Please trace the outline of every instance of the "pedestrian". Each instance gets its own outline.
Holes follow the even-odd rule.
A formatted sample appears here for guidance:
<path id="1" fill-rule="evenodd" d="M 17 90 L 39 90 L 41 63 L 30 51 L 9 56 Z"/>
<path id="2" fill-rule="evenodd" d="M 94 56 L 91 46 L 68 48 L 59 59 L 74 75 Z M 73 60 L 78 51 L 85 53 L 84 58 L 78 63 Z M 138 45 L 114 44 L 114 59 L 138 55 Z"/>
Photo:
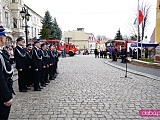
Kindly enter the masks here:
<path id="1" fill-rule="evenodd" d="M 25 78 L 26 74 L 25 76 L 27 67 L 26 61 L 27 63 L 26 58 L 26 52 L 24 48 L 25 41 L 23 37 L 18 37 L 16 41 L 17 41 L 17 46 L 15 47 L 14 54 L 15 61 L 16 65 L 16 69 L 18 70 L 18 81 L 19 91 L 22 92 L 27 92 L 27 82 Z"/>
<path id="2" fill-rule="evenodd" d="M 40 42 L 38 40 L 34 42 L 34 48 L 32 50 L 32 68 L 34 72 L 34 91 L 41 91 L 42 87 L 40 87 L 40 80 L 42 76 L 42 53 L 40 47 L 41 49 Z"/>
<path id="3" fill-rule="evenodd" d="M 121 53 L 121 61 L 122 63 L 126 63 L 126 59 L 127 55 L 126 47 L 124 46 L 122 46 Z"/>
<path id="4" fill-rule="evenodd" d="M 12 64 L 9 59 L 9 57 L 3 49 L 4 44 L 5 46 L 6 39 L 5 34 L 5 30 L 2 25 L 1 27 L 0 25 L 0 120 L 7 120 L 9 116 L 10 111 L 12 102 L 13 102 L 12 95 L 12 93 L 14 93 L 12 86 L 12 82 L 11 80 L 13 79 L 11 79 L 13 72 L 13 68 L 11 64 Z"/>

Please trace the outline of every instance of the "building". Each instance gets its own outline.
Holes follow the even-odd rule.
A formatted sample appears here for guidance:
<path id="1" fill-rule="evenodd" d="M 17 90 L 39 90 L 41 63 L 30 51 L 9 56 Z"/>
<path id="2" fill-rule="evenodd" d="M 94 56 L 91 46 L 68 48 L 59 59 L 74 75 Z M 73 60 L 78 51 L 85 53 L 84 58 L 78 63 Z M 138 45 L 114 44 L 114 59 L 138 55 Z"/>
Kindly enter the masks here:
<path id="1" fill-rule="evenodd" d="M 89 53 L 94 53 L 94 51 L 96 47 L 96 39 L 93 33 L 86 33 L 88 41 L 88 49 Z"/>
<path id="2" fill-rule="evenodd" d="M 20 11 L 22 11 L 22 8 L 24 7 L 29 10 L 28 11 L 31 16 L 31 21 L 28 22 L 28 35 L 30 39 L 35 37 L 38 38 L 38 34 L 40 30 L 42 27 L 41 21 L 42 17 L 35 12 L 30 8 L 28 6 L 24 5 L 24 1 L 22 0 L 0 0 L 0 25 L 3 25 L 5 29 L 7 35 L 6 40 L 6 45 L 15 45 L 16 42 L 15 41 L 19 36 L 23 36 L 25 39 L 25 22 L 22 18 L 20 14 Z"/>
<path id="3" fill-rule="evenodd" d="M 39 14 L 34 11 L 29 7 L 27 5 L 23 5 L 28 9 L 28 11 L 30 15 L 30 20 L 28 22 L 28 27 L 29 25 L 28 30 L 28 36 L 29 42 L 32 42 L 32 40 L 37 39 L 39 39 L 40 35 L 39 37 L 39 34 L 42 28 L 42 21 L 43 17 L 39 15 Z"/>
<path id="4" fill-rule="evenodd" d="M 160 43 L 160 0 L 157 0 L 157 4 L 156 15 L 156 24 L 155 33 L 155 37 L 156 43 Z"/>
<path id="5" fill-rule="evenodd" d="M 88 40 L 88 36 L 87 35 L 84 31 L 84 28 L 77 28 L 77 30 L 70 31 L 66 31 L 63 33 L 62 40 L 66 42 L 64 43 L 70 43 L 75 45 L 79 47 L 80 50 L 88 49 L 89 44 Z"/>

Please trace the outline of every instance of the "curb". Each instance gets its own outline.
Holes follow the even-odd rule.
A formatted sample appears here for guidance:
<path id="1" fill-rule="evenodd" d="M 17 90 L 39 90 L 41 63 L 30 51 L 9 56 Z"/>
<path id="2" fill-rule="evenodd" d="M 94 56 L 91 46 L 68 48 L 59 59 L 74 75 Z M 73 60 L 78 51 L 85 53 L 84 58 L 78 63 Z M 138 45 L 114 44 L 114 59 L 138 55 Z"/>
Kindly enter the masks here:
<path id="1" fill-rule="evenodd" d="M 127 68 L 127 72 L 137 75 L 145 77 L 150 78 L 154 80 L 160 81 L 160 77 L 152 75 L 145 73 L 133 70 Z M 110 63 L 107 61 L 104 62 L 104 63 L 109 65 L 112 66 L 116 67 L 116 68 L 121 70 L 126 71 L 126 68 L 120 66 Z"/>

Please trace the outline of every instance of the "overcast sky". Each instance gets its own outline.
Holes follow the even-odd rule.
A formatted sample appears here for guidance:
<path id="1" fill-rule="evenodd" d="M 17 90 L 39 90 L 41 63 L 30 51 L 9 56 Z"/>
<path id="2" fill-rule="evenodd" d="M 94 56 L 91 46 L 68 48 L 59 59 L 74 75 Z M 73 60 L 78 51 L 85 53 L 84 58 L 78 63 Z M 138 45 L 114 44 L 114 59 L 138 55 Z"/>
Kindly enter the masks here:
<path id="1" fill-rule="evenodd" d="M 62 30 L 62 32 L 70 30 L 70 31 L 75 30 L 80 27 L 84 28 L 85 32 L 89 33 L 93 33 L 95 36 L 100 35 L 105 35 L 105 36 L 113 39 L 119 28 L 120 28 L 122 35 L 127 35 L 129 36 L 134 25 L 133 25 L 136 15 L 138 0 L 24 0 L 25 4 L 27 5 L 32 9 L 43 17 L 44 17 L 45 11 L 48 10 L 53 18 L 56 17 L 57 21 L 59 25 Z M 147 29 L 147 34 L 148 38 L 150 37 L 155 26 L 156 14 L 156 0 L 144 0 L 144 2 L 148 4 L 152 5 L 151 10 L 151 12 L 149 18 L 149 26 Z M 140 5 L 143 0 L 140 0 Z"/>

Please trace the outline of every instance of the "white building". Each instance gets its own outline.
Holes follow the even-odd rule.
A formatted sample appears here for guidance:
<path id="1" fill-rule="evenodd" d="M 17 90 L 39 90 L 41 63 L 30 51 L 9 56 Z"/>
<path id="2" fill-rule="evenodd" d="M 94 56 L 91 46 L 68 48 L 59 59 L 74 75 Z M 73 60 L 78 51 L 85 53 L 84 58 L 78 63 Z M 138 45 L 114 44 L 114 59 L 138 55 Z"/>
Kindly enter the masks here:
<path id="1" fill-rule="evenodd" d="M 21 12 L 23 7 L 24 7 L 29 10 L 28 11 L 31 16 L 30 21 L 28 23 L 29 29 L 28 27 L 29 32 L 28 37 L 29 39 L 34 38 L 34 37 L 39 38 L 38 34 L 40 30 L 42 27 L 41 21 L 42 19 L 43 18 L 34 11 L 24 4 L 23 0 L 0 0 L 0 25 L 3 25 L 7 34 L 6 45 L 10 45 L 11 44 L 15 45 L 15 42 L 18 37 L 23 36 L 24 36 L 25 39 L 25 27 L 24 29 L 25 24 L 23 19 L 22 18 L 20 14 L 20 10 Z"/>
<path id="2" fill-rule="evenodd" d="M 88 38 L 88 49 L 89 53 L 94 53 L 94 51 L 96 47 L 96 38 L 95 38 L 93 33 L 86 33 L 86 34 Z"/>
<path id="3" fill-rule="evenodd" d="M 26 5 L 23 5 L 28 9 L 28 13 L 30 14 L 30 21 L 29 19 L 28 24 L 29 28 L 28 26 L 29 35 L 28 33 L 29 42 L 32 42 L 32 40 L 37 38 L 38 40 L 40 36 L 38 35 L 40 32 L 42 28 L 42 22 L 41 24 L 43 17 L 38 14 Z"/>

